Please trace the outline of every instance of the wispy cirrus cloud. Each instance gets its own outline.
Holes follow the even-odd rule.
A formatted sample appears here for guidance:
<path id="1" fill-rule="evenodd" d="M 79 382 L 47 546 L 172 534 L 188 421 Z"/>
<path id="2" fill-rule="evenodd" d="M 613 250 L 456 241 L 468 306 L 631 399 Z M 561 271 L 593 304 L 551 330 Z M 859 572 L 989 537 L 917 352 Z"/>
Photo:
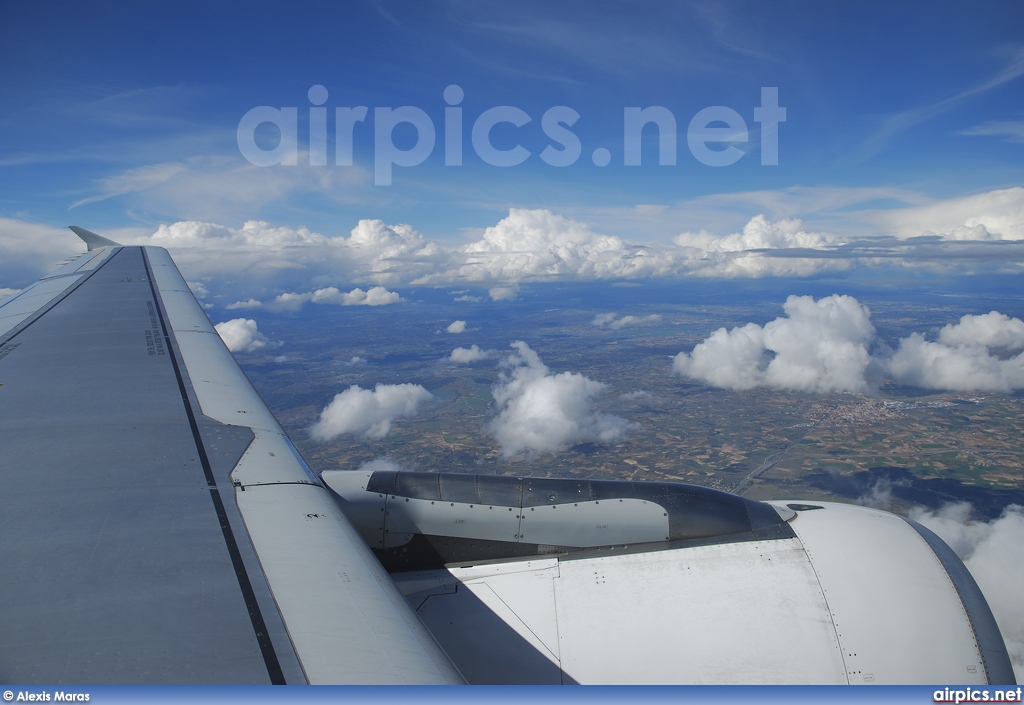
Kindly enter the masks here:
<path id="1" fill-rule="evenodd" d="M 980 136 L 1000 138 L 1007 142 L 1019 144 L 1024 144 L 1024 120 L 992 120 L 961 131 L 960 134 L 970 136 Z"/>
<path id="2" fill-rule="evenodd" d="M 896 136 L 917 125 L 949 110 L 967 100 L 1017 79 L 1024 74 L 1024 47 L 1014 47 L 1006 52 L 1006 59 L 1001 68 L 985 79 L 960 91 L 929 103 L 916 106 L 894 114 L 887 118 L 878 130 L 868 137 L 861 146 L 859 153 L 860 159 L 868 159 L 882 151 Z"/>
<path id="3" fill-rule="evenodd" d="M 269 169 L 254 165 L 231 154 L 226 155 L 196 156 L 181 160 L 157 162 L 133 167 L 101 177 L 94 182 L 91 193 L 70 203 L 71 209 L 128 196 L 136 208 L 144 208 L 155 213 L 172 213 L 180 217 L 199 220 L 237 219 L 246 213 L 257 212 L 268 203 L 277 202 L 300 195 L 315 195 L 329 202 L 344 203 L 372 203 L 371 178 L 365 169 L 355 166 L 343 169 L 310 167 Z"/>

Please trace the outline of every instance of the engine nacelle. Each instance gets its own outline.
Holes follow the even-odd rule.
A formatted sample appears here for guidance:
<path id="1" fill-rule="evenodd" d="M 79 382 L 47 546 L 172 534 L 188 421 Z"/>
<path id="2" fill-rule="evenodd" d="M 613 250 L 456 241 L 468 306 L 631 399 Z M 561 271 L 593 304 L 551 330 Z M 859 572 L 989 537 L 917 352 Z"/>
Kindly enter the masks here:
<path id="1" fill-rule="evenodd" d="M 442 473 L 324 472 L 323 479 L 423 621 L 466 678 L 472 683 L 1013 683 L 1014 675 L 999 629 L 977 584 L 952 550 L 928 529 L 885 511 L 835 503 L 761 502 L 686 484 L 495 477 Z"/>

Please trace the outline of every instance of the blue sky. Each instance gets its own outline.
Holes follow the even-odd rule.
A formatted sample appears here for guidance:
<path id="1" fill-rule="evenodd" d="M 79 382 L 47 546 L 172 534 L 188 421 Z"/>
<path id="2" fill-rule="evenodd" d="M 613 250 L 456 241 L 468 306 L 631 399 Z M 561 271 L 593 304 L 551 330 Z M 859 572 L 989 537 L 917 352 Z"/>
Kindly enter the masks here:
<path id="1" fill-rule="evenodd" d="M 813 248 L 860 270 L 877 266 L 863 256 L 865 238 L 896 238 L 900 261 L 952 262 L 969 247 L 968 272 L 985 259 L 1014 274 L 1022 251 L 1004 245 L 991 257 L 993 241 L 1024 240 L 1024 7 L 1019 3 L 768 3 L 560 2 L 477 3 L 427 2 L 279 3 L 2 3 L 0 10 L 0 150 L 1 287 L 21 288 L 63 252 L 44 256 L 44 249 L 75 247 L 58 228 L 72 222 L 126 241 L 149 241 L 162 225 L 173 230 L 152 242 L 181 245 L 179 263 L 193 279 L 214 274 L 196 262 L 209 257 L 212 239 L 244 241 L 276 254 L 281 241 L 261 230 L 241 239 L 243 222 L 261 221 L 294 247 L 325 247 L 300 234 L 305 229 L 339 245 L 363 218 L 404 225 L 460 260 L 418 268 L 418 277 L 383 277 L 347 259 L 334 270 L 306 266 L 320 255 L 292 260 L 310 281 L 337 284 L 477 283 L 514 285 L 548 271 L 550 277 L 686 276 L 695 270 L 676 261 L 661 268 L 606 268 L 604 275 L 592 272 L 601 237 L 618 238 L 634 261 L 638 248 L 696 248 L 685 260 L 723 254 L 717 240 L 740 234 L 761 213 L 769 237 L 741 237 L 725 249 L 730 264 L 749 249 L 786 249 Z M 391 186 L 375 185 L 375 108 L 421 109 L 436 129 L 436 144 L 421 164 L 394 168 Z M 253 166 L 239 151 L 237 130 L 244 114 L 259 106 L 297 108 L 298 165 Z M 712 105 L 736 111 L 749 131 L 739 160 L 728 166 L 708 166 L 693 156 L 686 140 L 691 118 Z M 640 166 L 625 166 L 624 110 L 660 106 L 676 118 L 676 164 L 660 164 L 655 126 L 644 130 Z M 530 156 L 517 166 L 495 167 L 478 157 L 470 134 L 478 117 L 497 106 L 511 106 L 531 119 L 522 126 L 498 123 L 489 134 L 495 149 L 526 148 Z M 512 270 L 507 257 L 484 274 L 466 274 L 464 249 L 504 222 L 507 228 L 476 249 L 505 255 L 531 245 L 556 258 L 558 266 Z M 580 156 L 567 166 L 550 166 L 539 157 L 552 140 L 541 116 L 560 105 L 580 115 L 568 130 L 580 143 Z M 757 108 L 763 87 L 774 87 L 787 116 L 778 129 L 778 165 L 763 165 Z M 310 87 L 325 87 L 329 164 L 309 166 Z M 369 116 L 354 127 L 353 167 L 334 164 L 335 108 L 366 106 Z M 462 165 L 445 165 L 445 88 L 462 88 Z M 413 147 L 416 131 L 405 123 L 386 136 L 399 150 Z M 298 279 L 266 279 L 251 287 L 267 294 L 301 286 Z M 758 269 L 755 276 L 820 275 L 822 267 Z M 264 148 L 276 143 L 276 128 L 264 123 L 255 137 Z M 749 268 L 723 266 L 702 275 L 750 276 Z M 585 249 L 579 263 L 564 255 L 565 243 Z M 928 255 L 912 237 L 937 234 Z M 611 163 L 596 167 L 591 154 L 606 149 Z M 510 211 L 554 216 L 510 218 Z M 204 222 L 203 233 L 178 224 Z"/>

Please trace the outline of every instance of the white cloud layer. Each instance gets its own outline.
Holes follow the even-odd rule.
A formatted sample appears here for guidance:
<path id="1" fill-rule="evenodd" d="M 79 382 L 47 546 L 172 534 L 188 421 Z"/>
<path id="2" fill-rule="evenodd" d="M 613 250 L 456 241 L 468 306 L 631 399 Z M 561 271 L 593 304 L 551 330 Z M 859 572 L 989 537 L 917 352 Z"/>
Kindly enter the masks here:
<path id="1" fill-rule="evenodd" d="M 284 227 L 254 219 L 235 227 L 194 220 L 162 225 L 149 236 L 132 230 L 101 233 L 126 243 L 161 245 L 169 249 L 188 280 L 216 283 L 231 273 L 240 303 L 266 296 L 265 291 L 321 290 L 359 285 L 367 287 L 474 285 L 489 289 L 492 300 L 514 300 L 522 283 L 536 281 L 588 281 L 690 276 L 729 277 L 809 276 L 861 267 L 924 265 L 972 271 L 981 264 L 1002 270 L 1019 271 L 1024 256 L 1013 242 L 1024 243 L 1024 186 L 935 201 L 918 194 L 896 194 L 889 199 L 900 206 L 887 209 L 833 210 L 844 203 L 872 203 L 884 198 L 885 188 L 856 193 L 854 202 L 845 190 L 814 189 L 813 197 L 782 191 L 710 196 L 690 202 L 673 217 L 680 224 L 672 241 L 662 234 L 657 242 L 632 242 L 550 210 L 513 208 L 472 243 L 445 248 L 406 224 L 389 225 L 378 219 L 361 219 L 347 235 L 320 234 L 303 227 Z M 0 286 L 23 286 L 53 267 L 56 254 L 81 249 L 75 238 L 63 229 L 0 218 Z M 755 214 L 736 232 L 703 230 L 702 207 L 731 203 Z M 784 213 L 824 207 L 843 235 L 812 228 Z M 133 188 L 152 189 L 152 182 L 187 184 L 178 167 L 132 175 Z M 649 204 L 629 210 L 630 221 L 616 226 L 637 232 L 664 207 Z"/>
<path id="2" fill-rule="evenodd" d="M 329 441 L 343 434 L 357 434 L 376 440 L 383 438 L 390 430 L 392 421 L 397 418 L 413 416 L 417 413 L 420 404 L 432 399 L 432 395 L 422 386 L 413 384 L 377 384 L 372 391 L 355 385 L 335 396 L 331 403 L 321 411 L 320 418 L 310 429 L 310 435 L 314 440 Z"/>
<path id="3" fill-rule="evenodd" d="M 360 220 L 348 237 L 320 235 L 305 228 L 278 227 L 262 221 L 246 221 L 240 229 L 191 220 L 162 226 L 149 238 L 139 242 L 168 247 L 189 278 L 204 279 L 228 268 L 282 289 L 288 281 L 342 279 L 385 286 L 474 284 L 487 287 L 492 301 L 515 300 L 522 282 L 566 280 L 577 281 L 689 275 L 732 277 L 802 275 L 851 266 L 847 260 L 811 257 L 815 247 L 831 247 L 839 242 L 834 236 L 806 231 L 798 219 L 785 219 L 774 222 L 759 214 L 738 233 L 721 237 L 705 232 L 680 234 L 675 245 L 631 243 L 617 236 L 598 233 L 588 225 L 544 209 L 512 209 L 496 225 L 486 228 L 481 238 L 462 247 L 443 248 L 407 225 L 388 225 L 379 220 Z M 808 256 L 766 257 L 764 252 L 799 250 Z"/>
<path id="4" fill-rule="evenodd" d="M 459 334 L 465 332 L 467 323 L 463 320 L 456 320 L 447 326 L 446 331 L 452 334 Z"/>
<path id="5" fill-rule="evenodd" d="M 490 425 L 490 430 L 500 444 L 503 456 L 509 458 L 521 452 L 555 452 L 575 443 L 588 442 L 609 443 L 621 437 L 628 429 L 628 421 L 616 416 L 594 412 L 591 400 L 605 389 L 605 385 L 577 373 L 565 372 L 553 375 L 524 341 L 516 341 L 510 346 L 516 350 L 504 362 L 505 371 L 500 382 L 492 391 L 500 412 Z"/>
<path id="6" fill-rule="evenodd" d="M 949 324 L 939 331 L 937 342 L 928 341 L 921 332 L 901 339 L 894 353 L 882 347 L 872 355 L 869 351 L 876 341 L 869 310 L 852 297 L 835 295 L 815 301 L 810 297 L 789 297 L 784 307 L 787 316 L 775 319 L 762 327 L 754 323 L 731 329 L 719 328 L 689 353 L 681 352 L 674 359 L 673 370 L 683 376 L 720 388 L 744 390 L 762 386 L 811 392 L 863 392 L 877 387 L 888 373 L 890 379 L 899 384 L 934 390 L 1008 392 L 1024 388 L 1024 352 L 1015 356 L 997 355 L 997 350 L 1024 350 L 1024 322 L 994 311 L 983 315 L 966 315 L 956 324 Z"/>
<path id="7" fill-rule="evenodd" d="M 252 352 L 261 348 L 267 344 L 266 337 L 258 331 L 257 323 L 252 319 L 238 318 L 216 324 L 215 328 L 228 349 L 232 352 Z"/>

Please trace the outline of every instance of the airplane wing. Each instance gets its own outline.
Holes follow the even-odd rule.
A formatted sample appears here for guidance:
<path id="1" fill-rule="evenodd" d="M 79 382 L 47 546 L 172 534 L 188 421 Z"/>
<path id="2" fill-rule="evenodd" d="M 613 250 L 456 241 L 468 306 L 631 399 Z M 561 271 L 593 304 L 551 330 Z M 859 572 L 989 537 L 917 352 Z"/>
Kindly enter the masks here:
<path id="1" fill-rule="evenodd" d="M 830 503 L 761 502 L 684 484 L 495 477 L 440 473 L 310 471 L 223 344 L 163 248 L 122 246 L 77 228 L 90 251 L 0 306 L 0 680 L 30 683 L 459 683 L 669 683 L 1010 683 L 1014 676 L 1000 632 L 976 583 L 953 552 L 929 530 L 885 512 Z"/>
<path id="2" fill-rule="evenodd" d="M 78 228 L 90 251 L 0 305 L 0 681 L 33 683 L 450 683 L 463 680 L 309 469 L 228 352 L 164 249 L 122 246 Z"/>

